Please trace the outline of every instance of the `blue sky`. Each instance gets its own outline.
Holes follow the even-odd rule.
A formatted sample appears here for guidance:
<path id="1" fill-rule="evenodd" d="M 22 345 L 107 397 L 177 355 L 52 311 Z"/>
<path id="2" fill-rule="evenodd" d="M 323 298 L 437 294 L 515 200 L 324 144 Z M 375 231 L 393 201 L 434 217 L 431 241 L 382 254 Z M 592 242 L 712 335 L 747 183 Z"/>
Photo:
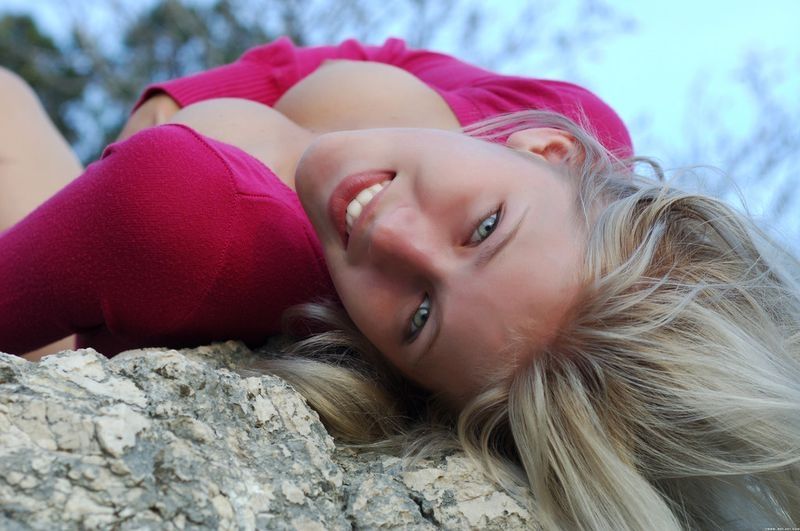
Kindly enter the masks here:
<path id="1" fill-rule="evenodd" d="M 747 54 L 756 51 L 793 55 L 794 66 L 800 67 L 800 1 L 794 0 L 766 0 L 761 2 L 684 0 L 672 0 L 668 2 L 637 2 L 633 0 L 615 0 L 612 4 L 637 20 L 637 29 L 608 43 L 601 61 L 586 67 L 590 77 L 598 82 L 603 94 L 621 114 L 631 122 L 642 113 L 651 114 L 659 132 L 665 139 L 681 132 L 688 102 L 693 98 L 692 89 L 694 84 L 703 81 L 718 95 L 720 104 L 727 103 L 733 113 L 730 124 L 746 128 L 751 118 L 747 109 L 735 104 L 738 88 L 732 84 L 732 74 L 742 58 Z M 795 76 L 784 85 L 784 95 L 794 94 L 795 101 L 800 93 L 800 69 L 795 67 Z"/>
<path id="2" fill-rule="evenodd" d="M 773 90 L 786 104 L 787 111 L 800 116 L 800 41 L 797 22 L 800 18 L 800 0 L 764 0 L 757 2 L 738 0 L 672 0 L 668 2 L 625 0 L 609 0 L 608 4 L 635 22 L 634 29 L 611 36 L 579 58 L 575 66 L 580 78 L 571 80 L 586 84 L 613 106 L 628 124 L 639 153 L 657 156 L 668 168 L 695 163 L 722 166 L 719 154 L 710 148 L 694 154 L 697 160 L 686 160 L 694 142 L 703 141 L 704 119 L 700 112 L 710 111 L 733 139 L 744 136 L 756 125 L 756 110 L 736 70 L 748 54 L 758 53 L 767 58 L 784 76 Z M 770 218 L 770 183 L 751 182 L 745 177 L 736 174 L 737 183 L 755 215 L 768 224 L 774 224 L 790 245 L 800 251 L 800 199 L 794 202 L 793 212 L 776 220 Z M 63 30 L 59 14 L 50 0 L 42 0 L 33 5 L 29 0 L 0 0 L 0 9 L 33 12 L 42 26 L 58 36 Z M 503 71 L 549 77 L 563 77 L 565 72 L 556 65 L 549 71 L 542 71 L 542 64 L 527 64 L 522 61 L 503 65 Z M 551 3 L 554 27 L 558 25 L 559 10 L 580 4 L 576 0 Z M 438 46 L 444 51 L 457 54 L 445 41 Z M 146 2 L 121 0 L 122 4 L 141 5 Z M 800 122 L 793 123 L 800 133 Z M 788 165 L 800 161 L 796 156 Z M 88 5 L 77 2 L 84 9 Z"/>
<path id="3" fill-rule="evenodd" d="M 728 1 L 704 1 L 636 2 L 632 0 L 616 0 L 612 4 L 637 19 L 637 29 L 607 44 L 601 61 L 586 66 L 587 77 L 598 83 L 597 88 L 629 124 L 639 152 L 660 157 L 668 167 L 690 164 L 711 164 L 727 171 L 721 153 L 714 149 L 696 150 L 686 143 L 703 141 L 704 129 L 713 129 L 704 111 L 712 112 L 731 137 L 733 145 L 736 138 L 746 138 L 758 124 L 758 112 L 742 78 L 740 67 L 745 57 L 759 57 L 756 62 L 780 72 L 772 89 L 787 113 L 793 114 L 794 137 L 800 139 L 800 34 L 797 23 L 800 19 L 800 0 L 764 0 L 760 2 Z M 790 186 L 795 198 L 789 212 L 773 218 L 774 190 L 787 190 L 779 182 L 796 181 L 800 146 L 795 146 L 795 155 L 766 182 L 747 172 L 747 168 L 733 175 L 752 214 L 796 251 L 800 251 L 800 187 Z M 688 160 L 688 152 L 696 153 Z"/>

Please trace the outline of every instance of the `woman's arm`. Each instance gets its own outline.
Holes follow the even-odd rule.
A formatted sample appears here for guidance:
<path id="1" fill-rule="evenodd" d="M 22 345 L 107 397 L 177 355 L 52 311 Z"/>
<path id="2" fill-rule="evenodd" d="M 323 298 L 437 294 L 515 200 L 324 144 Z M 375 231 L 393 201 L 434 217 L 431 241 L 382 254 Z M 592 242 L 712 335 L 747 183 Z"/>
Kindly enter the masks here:
<path id="1" fill-rule="evenodd" d="M 276 179 L 269 179 L 264 165 L 233 147 L 213 141 L 180 124 L 151 128 L 111 147 L 80 176 L 0 237 L 0 351 L 21 355 L 74 332 L 98 347 L 98 338 L 108 338 L 99 348 L 107 356 L 128 348 L 152 345 L 176 347 L 236 338 L 257 346 L 279 330 L 283 309 L 316 296 L 329 297 L 334 293 L 325 271 L 320 248 L 296 195 Z"/>

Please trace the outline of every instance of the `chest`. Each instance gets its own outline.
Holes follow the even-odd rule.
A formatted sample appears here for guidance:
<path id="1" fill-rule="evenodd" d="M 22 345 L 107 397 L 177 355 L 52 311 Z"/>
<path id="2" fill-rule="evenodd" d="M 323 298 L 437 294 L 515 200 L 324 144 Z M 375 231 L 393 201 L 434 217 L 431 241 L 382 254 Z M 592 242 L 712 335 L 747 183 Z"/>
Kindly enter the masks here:
<path id="1" fill-rule="evenodd" d="M 175 114 L 169 121 L 186 125 L 203 135 L 239 148 L 269 167 L 287 185 L 294 190 L 294 173 L 299 157 L 313 138 L 312 134 L 277 111 L 260 103 L 242 99 L 230 98 L 218 98 L 204 101 L 187 106 Z"/>
<path id="2" fill-rule="evenodd" d="M 414 127 L 458 130 L 460 124 L 448 105 L 438 93 L 413 75 L 395 66 L 379 63 L 343 60 L 325 62 L 318 69 L 288 90 L 276 103 L 274 108 L 298 124 L 314 132 L 393 127 Z"/>
<path id="3" fill-rule="evenodd" d="M 175 114 L 170 121 L 187 125 L 202 134 L 241 149 L 271 168 L 280 179 L 293 189 L 296 165 L 302 153 L 315 136 L 332 131 L 392 127 L 418 127 L 456 130 L 460 127 L 458 121 L 439 94 L 409 73 L 390 65 L 349 61 L 335 61 L 326 63 L 287 91 L 272 108 L 249 100 L 230 98 L 211 99 L 187 106 Z"/>

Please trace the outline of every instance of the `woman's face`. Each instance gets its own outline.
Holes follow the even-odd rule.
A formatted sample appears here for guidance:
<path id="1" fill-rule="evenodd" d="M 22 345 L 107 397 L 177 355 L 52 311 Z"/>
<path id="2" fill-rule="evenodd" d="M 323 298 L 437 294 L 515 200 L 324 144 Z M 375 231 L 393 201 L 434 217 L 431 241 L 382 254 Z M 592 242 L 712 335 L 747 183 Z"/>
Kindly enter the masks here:
<path id="1" fill-rule="evenodd" d="M 319 136 L 302 155 L 296 174 L 297 192 L 324 247 L 328 267 L 342 303 L 357 327 L 403 374 L 429 390 L 440 391 L 458 402 L 471 397 L 496 372 L 522 361 L 508 347 L 515 329 L 525 328 L 543 343 L 552 335 L 570 305 L 579 284 L 583 236 L 574 209 L 575 190 L 549 162 L 564 150 L 548 148 L 547 135 L 559 134 L 562 149 L 565 135 L 551 130 L 532 130 L 530 138 L 519 132 L 509 140 L 517 149 L 484 142 L 456 133 L 424 129 L 375 129 L 332 133 Z M 355 203 L 350 201 L 366 188 Z"/>

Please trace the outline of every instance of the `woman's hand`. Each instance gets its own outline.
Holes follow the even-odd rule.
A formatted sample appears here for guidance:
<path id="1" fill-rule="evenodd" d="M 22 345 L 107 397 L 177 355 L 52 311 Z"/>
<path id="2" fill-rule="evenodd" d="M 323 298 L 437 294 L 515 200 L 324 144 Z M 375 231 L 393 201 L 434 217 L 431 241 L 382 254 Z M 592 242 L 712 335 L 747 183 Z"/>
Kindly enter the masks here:
<path id="1" fill-rule="evenodd" d="M 142 130 L 168 122 L 170 119 L 180 108 L 176 101 L 171 97 L 164 93 L 159 93 L 148 98 L 129 118 L 122 130 L 117 140 L 122 141 Z"/>

